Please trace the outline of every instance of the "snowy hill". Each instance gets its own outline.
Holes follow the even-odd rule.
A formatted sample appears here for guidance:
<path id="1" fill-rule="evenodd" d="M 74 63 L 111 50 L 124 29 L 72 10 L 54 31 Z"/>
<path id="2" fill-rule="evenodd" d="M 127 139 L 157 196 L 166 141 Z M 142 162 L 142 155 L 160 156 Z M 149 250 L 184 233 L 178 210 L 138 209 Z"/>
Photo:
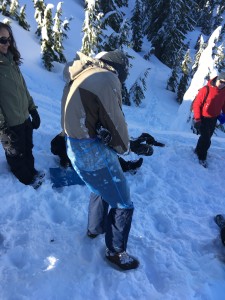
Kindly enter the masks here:
<path id="1" fill-rule="evenodd" d="M 85 186 L 72 186 L 57 190 L 52 189 L 47 168 L 59 165 L 57 160 L 50 151 L 50 141 L 60 130 L 60 102 L 64 83 L 62 73 L 64 65 L 56 64 L 53 72 L 45 71 L 41 65 L 40 46 L 34 35 L 35 29 L 32 6 L 27 0 L 28 16 L 30 11 L 32 28 L 30 32 L 25 31 L 12 21 L 13 31 L 24 62 L 21 68 L 30 92 L 39 108 L 42 123 L 40 128 L 34 132 L 34 153 L 36 168 L 46 172 L 46 180 L 37 191 L 20 183 L 9 171 L 2 148 L 0 150 L 0 300 L 79 300 L 83 299 L 118 300 L 133 299 L 148 300 L 191 300 L 224 300 L 225 250 L 219 239 L 219 231 L 213 220 L 214 215 L 225 212 L 224 187 L 225 177 L 224 134 L 214 135 L 209 153 L 209 168 L 205 169 L 199 165 L 197 159 L 193 153 L 198 137 L 192 133 L 186 121 L 190 100 L 205 78 L 204 70 L 199 69 L 185 96 L 184 102 L 180 107 L 176 102 L 174 93 L 170 92 L 165 89 L 170 70 L 153 56 L 148 63 L 133 51 L 127 50 L 135 59 L 127 82 L 128 88 L 132 84 L 136 76 L 148 67 L 150 68 L 145 99 L 140 108 L 123 106 L 129 129 L 130 136 L 137 137 L 144 131 L 153 135 L 155 139 L 166 144 L 164 148 L 154 147 L 154 155 L 144 158 L 144 163 L 136 175 L 126 174 L 130 187 L 135 209 L 127 251 L 140 259 L 140 266 L 136 271 L 120 272 L 111 268 L 104 259 L 104 235 L 91 240 L 86 236 L 87 216 L 89 192 Z M 81 1 L 66 0 L 63 5 L 67 16 L 74 15 L 65 49 L 67 59 L 71 61 L 81 45 L 81 28 L 84 15 Z M 215 72 L 209 48 L 208 53 L 201 65 L 207 64 Z M 137 155 L 132 153 L 124 159 L 138 159 Z M 56 0 L 51 3 L 57 4 Z"/>

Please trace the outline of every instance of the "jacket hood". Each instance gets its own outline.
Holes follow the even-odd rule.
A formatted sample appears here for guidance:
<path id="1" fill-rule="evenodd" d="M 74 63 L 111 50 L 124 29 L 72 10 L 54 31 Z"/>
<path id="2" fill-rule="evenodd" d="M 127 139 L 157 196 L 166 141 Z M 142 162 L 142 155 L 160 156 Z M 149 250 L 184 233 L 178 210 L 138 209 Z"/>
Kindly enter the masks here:
<path id="1" fill-rule="evenodd" d="M 77 52 L 76 56 L 74 61 L 67 63 L 64 69 L 63 74 L 64 79 L 67 83 L 77 78 L 81 73 L 87 69 L 96 67 L 97 68 L 101 68 L 106 69 L 118 75 L 117 71 L 112 67 L 101 61 L 97 58 L 91 58 L 80 52 Z"/>

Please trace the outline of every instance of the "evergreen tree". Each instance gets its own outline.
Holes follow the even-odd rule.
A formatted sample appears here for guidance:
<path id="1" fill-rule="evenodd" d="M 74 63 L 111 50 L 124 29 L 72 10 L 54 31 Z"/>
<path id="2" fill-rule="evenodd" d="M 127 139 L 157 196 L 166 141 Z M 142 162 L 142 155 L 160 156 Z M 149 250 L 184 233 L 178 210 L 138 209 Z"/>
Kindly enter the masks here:
<path id="1" fill-rule="evenodd" d="M 54 44 L 53 36 L 53 32 L 52 28 L 53 24 L 52 14 L 52 10 L 54 6 L 52 4 L 48 4 L 44 12 L 44 16 L 42 28 L 41 33 L 41 43 L 42 57 L 43 63 L 45 67 L 48 71 L 51 71 L 53 67 L 53 61 L 57 61 L 57 57 L 54 52 L 53 48 Z"/>
<path id="2" fill-rule="evenodd" d="M 26 5 L 22 6 L 20 10 L 20 14 L 18 16 L 18 24 L 26 30 L 29 31 L 30 29 L 30 25 L 27 23 L 26 18 L 26 14 L 25 9 L 26 11 Z"/>
<path id="3" fill-rule="evenodd" d="M 125 46 L 130 47 L 131 45 L 130 39 L 128 39 L 128 36 L 130 36 L 130 25 L 129 20 L 127 20 L 125 19 L 123 23 L 121 25 L 121 29 L 119 33 L 114 32 L 108 37 L 107 42 L 105 39 L 104 50 L 106 51 L 110 51 L 116 49 L 123 48 L 123 46 Z"/>
<path id="4" fill-rule="evenodd" d="M 223 43 L 222 44 L 214 48 L 214 63 L 219 72 L 220 72 L 225 69 L 225 51 Z"/>
<path id="5" fill-rule="evenodd" d="M 177 1 L 175 0 L 171 0 L 166 3 L 160 0 L 158 4 L 157 1 L 153 1 L 154 5 L 154 9 L 158 12 L 157 17 L 153 17 L 148 28 L 152 32 L 147 32 L 147 37 L 151 40 L 152 44 L 155 49 L 155 53 L 157 57 L 170 67 L 174 67 L 174 62 L 176 62 L 178 56 L 182 56 L 185 50 L 185 46 L 184 42 L 186 33 L 194 28 L 195 21 L 191 18 L 190 10 L 192 10 L 194 6 L 194 2 L 191 0 L 185 1 L 181 0 Z"/>
<path id="6" fill-rule="evenodd" d="M 63 45 L 63 37 L 64 37 L 63 33 L 62 22 L 60 18 L 61 18 L 62 14 L 62 2 L 59 2 L 57 6 L 57 10 L 54 18 L 53 35 L 53 40 L 54 46 L 53 44 L 53 49 L 57 54 L 57 61 L 61 63 L 65 63 L 66 61 L 66 59 L 63 53 L 64 48 Z"/>
<path id="7" fill-rule="evenodd" d="M 123 83 L 122 86 L 122 103 L 125 105 L 130 106 L 131 104 L 128 91 L 127 90 L 125 83 Z"/>
<path id="8" fill-rule="evenodd" d="M 140 75 L 132 86 L 129 91 L 129 98 L 131 102 L 135 103 L 136 106 L 139 106 L 144 98 L 145 98 L 144 92 L 146 91 L 146 79 L 148 75 L 150 68 L 147 68 L 144 73 L 143 75 Z"/>
<path id="9" fill-rule="evenodd" d="M 124 19 L 124 17 L 125 15 L 123 11 L 123 7 L 127 7 L 128 5 L 128 0 L 111 0 L 107 1 L 103 0 L 99 0 L 99 6 L 101 10 L 105 16 L 106 17 L 105 24 L 112 28 L 115 32 L 119 33 L 120 29 L 120 26 Z"/>
<path id="10" fill-rule="evenodd" d="M 217 6 L 216 9 L 216 13 L 214 17 L 213 18 L 213 30 L 214 30 L 219 26 L 222 24 L 223 20 L 223 14 L 225 10 L 225 5 L 224 0 L 219 0 L 222 2 L 218 3 L 219 1 L 216 1 Z"/>
<path id="11" fill-rule="evenodd" d="M 193 76 L 193 74 L 197 71 L 199 63 L 200 58 L 203 51 L 206 47 L 206 43 L 204 43 L 204 40 L 201 34 L 198 41 L 198 48 L 199 46 L 198 50 L 195 55 L 194 63 L 192 67 L 191 75 Z"/>
<path id="12" fill-rule="evenodd" d="M 190 50 L 188 49 L 184 57 L 184 59 L 181 65 L 181 69 L 183 74 L 178 85 L 177 92 L 177 102 L 181 104 L 183 100 L 183 97 L 187 89 L 187 87 L 189 80 L 191 67 L 191 63 Z"/>
<path id="13" fill-rule="evenodd" d="M 178 76 L 177 67 L 173 67 L 175 68 L 173 69 L 171 75 L 168 80 L 167 83 L 167 90 L 169 90 L 173 92 L 177 92 L 176 91 L 178 83 Z"/>
<path id="14" fill-rule="evenodd" d="M 17 0 L 11 0 L 11 3 L 9 7 L 9 11 L 10 17 L 11 17 L 16 20 L 18 20 L 18 12 L 19 4 Z"/>
<path id="15" fill-rule="evenodd" d="M 132 33 L 132 38 L 133 44 L 132 48 L 137 52 L 139 52 L 142 50 L 143 38 L 143 23 L 142 16 L 141 5 L 140 0 L 136 0 L 134 9 L 132 11 L 133 14 L 131 19 Z"/>
<path id="16" fill-rule="evenodd" d="M 44 0 L 32 0 L 34 4 L 35 12 L 34 17 L 37 23 L 37 28 L 36 32 L 35 32 L 38 37 L 42 36 L 41 35 L 42 28 L 43 24 L 44 15 L 46 7 L 46 3 L 45 5 Z"/>
<path id="17" fill-rule="evenodd" d="M 103 0 L 99 0 L 99 6 L 101 10 L 104 15 L 104 18 L 101 26 L 105 29 L 104 42 L 101 49 L 108 51 L 113 50 L 116 48 L 123 48 L 125 45 L 129 47 L 131 46 L 131 27 L 130 20 L 125 17 L 124 8 L 128 6 L 128 0 L 113 0 L 107 1 Z"/>
<path id="18" fill-rule="evenodd" d="M 1 5 L 0 7 L 0 11 L 2 14 L 2 15 L 6 16 L 10 16 L 9 9 L 11 2 L 11 0 L 3 0 Z"/>
<path id="19" fill-rule="evenodd" d="M 181 78 L 179 85 L 178 84 L 177 99 L 178 103 L 180 103 L 181 104 L 183 100 L 183 97 L 187 89 L 187 88 L 189 77 L 188 75 L 184 73 Z"/>
<path id="20" fill-rule="evenodd" d="M 214 4 L 214 0 L 207 0 L 209 1 L 205 1 L 205 3 L 200 3 L 204 6 L 202 7 L 200 7 L 200 16 L 197 23 L 197 26 L 200 26 L 203 34 L 208 35 L 212 32 L 213 28 L 213 14 Z"/>
<path id="21" fill-rule="evenodd" d="M 191 64 L 192 62 L 190 54 L 190 50 L 189 48 L 186 52 L 185 57 L 184 55 L 184 59 L 181 65 L 182 72 L 187 75 L 189 75 L 191 68 Z"/>
<path id="22" fill-rule="evenodd" d="M 84 35 L 82 41 L 82 45 L 81 52 L 82 52 L 87 55 L 92 56 L 96 55 L 97 53 L 102 51 L 101 46 L 101 41 L 103 40 L 101 37 L 102 34 L 101 21 L 103 14 L 104 13 L 100 12 L 99 1 L 97 0 L 94 2 L 90 0 L 86 0 L 85 17 L 83 28 Z"/>
<path id="23" fill-rule="evenodd" d="M 225 35 L 225 23 L 222 27 L 219 37 L 219 40 L 221 43 L 224 39 Z"/>

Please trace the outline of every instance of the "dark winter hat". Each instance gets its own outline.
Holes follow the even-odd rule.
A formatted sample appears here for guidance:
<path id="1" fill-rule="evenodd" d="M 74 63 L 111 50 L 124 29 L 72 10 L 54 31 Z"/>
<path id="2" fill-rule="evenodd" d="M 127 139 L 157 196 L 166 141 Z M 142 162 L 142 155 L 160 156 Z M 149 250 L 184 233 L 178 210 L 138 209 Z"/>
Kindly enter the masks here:
<path id="1" fill-rule="evenodd" d="M 126 79 L 128 75 L 129 63 L 129 61 L 127 57 L 122 51 L 118 50 L 113 50 L 115 51 L 110 51 L 103 55 L 100 59 L 102 61 L 107 64 L 111 66 L 118 72 L 118 76 L 121 83 L 125 82 Z"/>
<path id="2" fill-rule="evenodd" d="M 225 72 L 221 72 L 218 76 L 218 78 L 216 79 L 221 80 L 225 80 Z"/>

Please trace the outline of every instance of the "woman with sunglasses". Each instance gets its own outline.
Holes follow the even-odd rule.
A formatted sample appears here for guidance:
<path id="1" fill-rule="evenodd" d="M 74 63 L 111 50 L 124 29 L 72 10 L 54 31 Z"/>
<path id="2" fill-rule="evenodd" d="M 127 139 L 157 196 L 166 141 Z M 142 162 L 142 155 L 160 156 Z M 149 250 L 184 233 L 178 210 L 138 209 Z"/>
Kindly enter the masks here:
<path id="1" fill-rule="evenodd" d="M 208 81 L 207 85 L 200 89 L 193 103 L 194 121 L 194 127 L 197 134 L 200 134 L 195 150 L 195 152 L 198 156 L 199 162 L 203 167 L 207 168 L 207 152 L 211 144 L 211 138 L 215 129 L 217 119 L 221 112 L 225 113 L 225 72 L 221 72 L 218 76 Z"/>
<path id="2" fill-rule="evenodd" d="M 34 166 L 34 158 L 32 153 L 33 143 L 33 129 L 37 129 L 40 125 L 40 118 L 33 100 L 28 91 L 23 77 L 20 71 L 19 67 L 22 61 L 21 56 L 17 48 L 15 40 L 10 26 L 4 23 L 0 22 L 0 139 L 4 149 L 6 158 L 12 172 L 19 180 L 21 182 L 26 185 L 32 185 L 35 189 L 40 183 L 38 179 L 44 175 L 39 173 Z M 32 122 L 30 118 L 30 114 L 32 118 Z"/>

